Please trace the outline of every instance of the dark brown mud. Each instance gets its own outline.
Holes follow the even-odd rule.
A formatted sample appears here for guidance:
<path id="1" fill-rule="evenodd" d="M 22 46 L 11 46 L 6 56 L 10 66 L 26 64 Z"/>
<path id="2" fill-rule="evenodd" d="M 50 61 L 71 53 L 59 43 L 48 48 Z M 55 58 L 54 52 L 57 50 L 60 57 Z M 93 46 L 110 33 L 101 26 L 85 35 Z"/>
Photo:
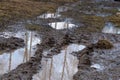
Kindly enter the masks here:
<path id="1" fill-rule="evenodd" d="M 99 52 L 95 54 L 101 54 L 102 50 L 97 49 L 95 48 L 91 45 L 89 44 L 95 44 L 93 43 L 99 41 L 97 40 L 104 38 L 102 39 L 107 39 L 113 43 L 113 44 L 119 42 L 120 42 L 120 35 L 106 34 L 101 33 L 87 34 L 80 34 L 80 33 L 76 35 L 75 36 L 67 33 L 62 38 L 58 39 L 54 37 L 49 35 L 47 38 L 45 38 L 41 44 L 38 44 L 38 48 L 36 52 L 35 53 L 34 57 L 31 57 L 29 61 L 20 65 L 15 69 L 11 71 L 8 73 L 4 74 L 1 78 L 1 80 L 9 80 L 7 79 L 12 80 L 32 80 L 32 76 L 37 73 L 38 70 L 41 69 L 41 65 L 40 65 L 42 57 L 43 50 L 48 49 L 52 47 L 54 48 L 51 50 L 52 54 L 48 54 L 48 57 L 50 57 L 59 53 L 63 46 L 67 45 L 71 43 L 79 43 L 83 44 L 87 46 L 87 48 L 85 48 L 82 52 L 78 52 L 76 53 L 80 54 L 80 55 L 77 55 L 77 56 L 79 60 L 78 68 L 79 70 L 74 76 L 74 80 L 81 80 L 83 78 L 83 80 L 87 80 L 88 78 L 84 78 L 86 75 L 89 75 L 89 77 L 92 72 L 92 71 L 96 71 L 95 69 L 94 69 L 89 66 L 93 63 L 92 62 L 91 60 L 93 56 L 91 56 L 91 54 L 94 55 L 92 52 L 96 51 L 100 51 Z M 106 78 L 102 77 L 100 78 L 103 80 L 107 80 Z M 91 80 L 98 78 L 94 76 L 94 77 L 95 78 L 91 77 Z M 101 74 L 98 75 L 97 72 L 93 75 L 95 75 L 101 76 L 99 75 Z M 82 56 L 82 57 L 81 59 L 81 53 L 82 54 L 86 54 Z M 55 42 L 58 40 L 59 40 L 59 42 Z M 80 37 L 75 37 L 78 36 Z M 86 71 L 88 72 L 83 72 Z M 103 74 L 100 75 L 102 76 Z M 96 57 L 98 57 L 97 55 Z"/>
<path id="2" fill-rule="evenodd" d="M 42 70 L 41 60 L 44 57 L 48 58 L 53 56 L 59 54 L 63 47 L 70 44 L 74 43 L 78 44 L 82 44 L 86 46 L 86 48 L 81 51 L 70 53 L 77 57 L 79 61 L 78 68 L 78 72 L 73 76 L 73 80 L 119 80 L 120 78 L 120 74 L 119 76 L 120 70 L 119 56 L 120 48 L 119 50 L 120 42 L 120 35 L 118 34 L 112 34 L 102 33 L 102 30 L 105 25 L 105 22 L 109 21 L 108 18 L 101 16 L 96 15 L 99 11 L 102 12 L 104 11 L 106 14 L 109 13 L 111 14 L 106 16 L 114 15 L 117 11 L 112 8 L 115 7 L 119 7 L 119 3 L 113 2 L 108 0 L 108 3 L 104 2 L 101 1 L 100 3 L 95 0 L 96 2 L 97 3 L 90 1 L 86 0 L 84 1 L 82 0 L 77 3 L 68 6 L 70 10 L 61 13 L 62 16 L 59 18 L 39 19 L 34 20 L 30 23 L 25 23 L 28 25 L 24 25 L 24 28 L 34 31 L 36 31 L 42 39 L 42 42 L 39 44 L 37 44 L 37 49 L 33 57 L 29 58 L 31 59 L 25 63 L 20 64 L 17 68 L 5 74 L 0 76 L 0 80 L 32 80 L 34 74 L 38 73 L 38 70 Z M 50 26 L 49 23 L 56 22 L 63 22 L 67 21 L 66 18 L 71 18 L 73 19 L 73 23 L 76 23 L 79 27 L 68 28 L 58 30 Z M 15 47 L 15 49 L 18 47 L 22 47 L 23 40 L 16 38 L 10 38 L 10 40 L 9 41 L 1 38 L 1 45 L 5 44 L 5 48 L 9 48 L 11 49 Z M 113 48 L 109 49 L 103 49 L 97 48 L 95 44 L 100 40 L 106 40 L 110 41 L 113 45 Z M 46 57 L 42 54 L 44 50 L 49 50 L 50 48 L 50 53 L 48 53 Z M 88 14 L 86 10 L 93 10 L 93 13 Z M 103 7 L 104 9 L 103 10 L 99 9 L 101 6 L 105 6 Z M 85 5 L 81 5 L 81 3 L 84 3 L 84 4 Z M 106 10 L 109 6 L 110 9 Z M 85 3 L 84 2 L 86 1 L 89 1 Z M 98 5 L 100 6 L 98 8 L 97 4 Z M 1 47 L 1 49 L 4 48 L 4 47 Z M 90 5 L 89 6 L 89 7 L 86 6 Z M 15 29 L 14 27 L 13 30 Z M 8 41 L 9 43 L 6 42 Z M 10 44 L 9 46 L 7 45 Z"/>
<path id="3" fill-rule="evenodd" d="M 25 44 L 23 39 L 15 37 L 6 38 L 2 37 L 0 37 L 0 50 L 3 51 L 1 50 L 6 51 L 13 50 L 24 46 Z"/>

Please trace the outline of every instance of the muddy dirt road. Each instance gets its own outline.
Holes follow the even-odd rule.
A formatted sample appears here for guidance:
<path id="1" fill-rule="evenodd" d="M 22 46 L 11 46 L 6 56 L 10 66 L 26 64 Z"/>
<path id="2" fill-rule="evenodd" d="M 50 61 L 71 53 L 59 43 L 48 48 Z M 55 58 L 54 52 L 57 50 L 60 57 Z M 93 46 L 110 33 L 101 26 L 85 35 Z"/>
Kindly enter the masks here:
<path id="1" fill-rule="evenodd" d="M 27 20 L 18 22 L 12 25 L 9 25 L 4 31 L 0 32 L 0 80 L 119 80 L 120 78 L 120 41 L 120 24 L 119 26 L 120 19 L 120 15 L 118 14 L 120 11 L 120 3 L 112 0 L 105 0 L 107 1 L 99 0 L 81 0 L 74 3 L 68 3 L 63 6 L 58 7 L 54 13 L 47 12 L 32 19 Z M 97 45 L 99 40 L 103 41 Z"/>

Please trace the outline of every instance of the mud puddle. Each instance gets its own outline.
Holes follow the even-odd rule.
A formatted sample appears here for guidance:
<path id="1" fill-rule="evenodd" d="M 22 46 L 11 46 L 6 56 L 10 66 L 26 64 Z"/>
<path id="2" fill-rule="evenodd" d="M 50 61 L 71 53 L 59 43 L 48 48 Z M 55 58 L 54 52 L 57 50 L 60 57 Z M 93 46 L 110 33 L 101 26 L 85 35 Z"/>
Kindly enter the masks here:
<path id="1" fill-rule="evenodd" d="M 101 71 L 104 70 L 104 66 L 100 64 L 94 63 L 89 67 L 95 68 L 97 71 Z"/>
<path id="2" fill-rule="evenodd" d="M 1 53 L 0 56 L 0 75 L 1 75 L 10 71 L 11 70 L 15 69 L 18 65 L 25 62 L 29 60 L 30 57 L 34 55 L 34 53 L 36 50 L 36 44 L 40 43 L 40 39 L 35 32 L 25 31 L 27 32 L 16 32 L 18 33 L 10 32 L 4 32 L 0 33 L 0 36 L 3 37 L 8 38 L 13 36 L 16 37 L 21 38 L 25 41 L 25 45 L 24 47 L 13 51 Z"/>
<path id="3" fill-rule="evenodd" d="M 108 72 L 112 69 L 114 69 L 114 68 L 119 66 L 119 60 L 120 62 L 119 56 L 120 58 L 119 54 L 120 54 L 119 52 L 120 48 L 119 49 L 120 45 L 119 43 L 115 43 L 114 46 L 115 47 L 110 50 L 101 50 L 103 51 L 100 50 L 93 52 L 94 55 L 91 60 L 93 65 L 91 65 L 91 67 L 96 68 L 97 71 L 101 71 L 105 73 L 107 73 L 107 75 L 114 75 L 117 74 L 117 71 L 114 70 L 113 72 L 115 72 L 115 74 Z M 98 53 L 99 51 L 99 55 Z M 114 76 L 110 76 L 112 77 Z M 119 70 L 118 71 L 119 73 Z"/>
<path id="4" fill-rule="evenodd" d="M 37 16 L 38 20 L 40 18 L 46 19 L 51 18 L 60 18 L 61 16 L 61 14 L 60 13 L 68 10 L 69 8 L 65 6 L 61 6 L 60 8 L 59 6 L 55 13 L 52 13 L 48 12 L 43 14 L 39 16 Z"/>
<path id="5" fill-rule="evenodd" d="M 65 46 L 63 50 L 61 50 L 61 53 L 57 55 L 55 55 L 51 58 L 43 58 L 42 61 L 42 70 L 38 71 L 40 72 L 38 73 L 37 74 L 33 76 L 33 80 L 72 80 L 73 76 L 78 70 L 77 68 L 78 64 L 78 59 L 74 56 L 69 53 L 71 53 L 75 51 L 79 51 L 85 48 L 85 47 L 84 45 L 72 44 L 70 45 L 66 47 Z"/>
<path id="6" fill-rule="evenodd" d="M 111 13 L 96 13 L 96 16 L 105 17 L 112 15 Z"/>
<path id="7" fill-rule="evenodd" d="M 43 14 L 37 17 L 38 18 L 48 19 L 49 18 L 59 18 L 61 15 L 57 13 L 46 13 L 44 14 Z"/>
<path id="8" fill-rule="evenodd" d="M 116 34 L 120 34 L 120 28 L 118 28 L 113 24 L 110 22 L 106 23 L 106 24 L 102 31 L 104 33 L 109 33 Z"/>
<path id="9" fill-rule="evenodd" d="M 75 27 L 77 27 L 77 25 L 67 22 L 52 22 L 54 23 L 49 23 L 50 26 L 55 29 L 69 29 Z"/>
<path id="10" fill-rule="evenodd" d="M 64 12 L 71 9 L 70 7 L 64 6 L 60 6 L 62 7 L 58 7 L 57 12 L 59 13 Z"/>
<path id="11" fill-rule="evenodd" d="M 37 16 L 37 19 L 46 19 L 44 20 L 51 19 L 57 19 L 58 18 L 62 21 L 58 22 L 60 21 L 52 21 L 47 24 L 50 25 L 52 28 L 57 29 L 66 29 L 74 27 L 77 27 L 77 25 L 72 23 L 73 21 L 73 19 L 64 17 L 59 13 L 66 11 L 70 9 L 70 7 L 65 6 L 61 6 L 60 8 L 59 6 L 55 13 L 50 13 L 48 12 L 43 14 L 39 16 Z"/>

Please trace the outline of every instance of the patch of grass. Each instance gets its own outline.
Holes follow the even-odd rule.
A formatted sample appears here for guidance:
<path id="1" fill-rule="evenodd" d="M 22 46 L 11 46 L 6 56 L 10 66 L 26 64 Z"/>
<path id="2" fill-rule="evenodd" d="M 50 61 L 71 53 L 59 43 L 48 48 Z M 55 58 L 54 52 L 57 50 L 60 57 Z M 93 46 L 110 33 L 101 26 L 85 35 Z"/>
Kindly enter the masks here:
<path id="1" fill-rule="evenodd" d="M 38 1 L 34 0 L 3 0 L 1 1 L 0 2 L 0 27 L 3 27 L 9 23 L 24 19 L 27 19 L 35 17 L 46 12 L 55 12 L 57 7 L 60 5 L 60 2 L 70 2 L 79 1 L 77 0 L 36 0 Z"/>
<path id="2" fill-rule="evenodd" d="M 61 13 L 62 14 L 65 16 L 70 17 L 72 17 L 75 21 L 76 19 L 76 22 L 84 24 L 84 27 L 80 27 L 76 30 L 79 32 L 101 32 L 105 24 L 105 21 L 109 21 L 108 20 L 113 22 L 117 24 L 119 27 L 120 21 L 120 17 L 111 17 L 111 19 L 107 19 L 105 16 L 104 18 L 100 16 L 94 16 L 99 13 L 108 14 L 108 15 L 111 14 L 116 14 L 116 12 L 118 12 L 117 8 L 113 8 L 113 5 L 110 3 L 106 1 L 102 1 L 98 2 L 97 3 L 92 1 L 93 0 L 86 0 L 84 1 L 80 1 L 82 2 L 74 6 L 74 8 L 68 11 Z M 106 7 L 101 7 L 101 6 L 105 6 Z M 91 12 L 90 13 L 90 14 L 87 13 Z M 115 19 L 112 19 L 113 18 Z"/>
<path id="3" fill-rule="evenodd" d="M 66 3 L 69 2 L 74 2 L 79 0 L 52 0 L 50 1 L 57 2 L 63 2 L 61 3 L 66 2 Z"/>
<path id="4" fill-rule="evenodd" d="M 104 8 L 100 10 L 101 14 L 102 12 L 106 13 L 110 13 L 115 14 L 118 12 L 118 9 L 114 8 L 116 9 L 113 8 L 109 9 L 104 9 Z"/>
<path id="5" fill-rule="evenodd" d="M 112 22 L 113 23 L 118 27 L 120 27 L 120 15 L 114 15 L 107 17 L 108 21 Z"/>
<path id="6" fill-rule="evenodd" d="M 11 0 L 7 1 L 4 1 L 0 2 L 0 24 L 1 22 L 0 26 L 4 26 L 3 23 L 7 24 L 9 23 L 7 22 L 13 21 L 11 22 L 16 21 L 23 19 L 26 19 L 34 17 L 48 11 L 49 12 L 54 12 L 55 10 L 58 6 L 57 4 L 53 3 L 49 3 L 39 2 L 24 0 Z"/>
<path id="7" fill-rule="evenodd" d="M 96 44 L 96 48 L 103 49 L 110 49 L 114 46 L 113 45 L 110 41 L 103 39 L 104 40 L 99 40 Z"/>
<path id="8" fill-rule="evenodd" d="M 32 31 L 36 31 L 43 32 L 41 31 L 45 32 L 48 32 L 52 30 L 52 28 L 47 26 L 44 26 L 36 24 L 28 24 L 24 27 L 27 29 Z"/>
<path id="9" fill-rule="evenodd" d="M 90 16 L 90 15 L 84 15 L 84 16 L 81 16 L 80 20 L 81 19 L 80 22 L 82 22 L 84 25 L 83 27 L 79 27 L 77 31 L 79 31 L 79 32 L 101 32 L 101 30 L 103 29 L 105 22 L 104 19 L 102 17 L 98 17 L 98 16 Z M 81 20 L 83 20 L 81 21 Z"/>
<path id="10" fill-rule="evenodd" d="M 88 0 L 90 1 L 85 1 L 84 3 L 84 1 L 75 6 L 75 8 L 76 8 L 82 11 L 87 11 L 97 13 L 97 12 L 102 13 L 109 13 L 113 14 L 117 12 L 119 10 L 115 8 L 109 8 L 99 7 L 101 6 L 110 7 L 108 5 L 109 3 L 110 5 L 111 7 L 112 5 L 112 4 L 105 1 L 101 2 L 103 1 L 97 2 L 98 3 Z M 107 5 L 106 5 L 104 4 L 108 3 Z"/>
<path id="11" fill-rule="evenodd" d="M 49 2 L 58 2 L 56 3 L 63 2 L 74 2 L 79 0 L 30 0 L 32 1 L 36 1 Z"/>
<path id="12" fill-rule="evenodd" d="M 78 28 L 79 30 L 77 31 L 88 32 L 101 32 L 105 24 L 105 21 L 106 19 L 100 16 L 91 15 L 82 13 L 82 12 L 71 10 L 69 10 L 69 11 L 61 13 L 64 17 L 65 16 L 73 18 L 76 22 L 84 24 L 84 27 L 80 27 Z"/>
<path id="13" fill-rule="evenodd" d="M 25 26 L 26 28 L 27 29 L 33 31 L 39 31 L 40 29 L 40 25 L 34 24 L 29 24 Z"/>

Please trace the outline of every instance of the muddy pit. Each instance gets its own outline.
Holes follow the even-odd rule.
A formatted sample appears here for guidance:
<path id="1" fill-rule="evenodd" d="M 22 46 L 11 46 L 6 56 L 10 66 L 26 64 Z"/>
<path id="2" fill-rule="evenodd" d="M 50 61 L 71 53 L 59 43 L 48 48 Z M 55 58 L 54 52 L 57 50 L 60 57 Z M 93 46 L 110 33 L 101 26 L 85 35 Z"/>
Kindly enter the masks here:
<path id="1" fill-rule="evenodd" d="M 107 23 L 106 24 L 102 31 L 104 33 L 119 34 L 120 34 L 120 28 L 116 27 L 113 23 L 109 22 Z"/>
<path id="2" fill-rule="evenodd" d="M 77 57 L 74 57 L 71 53 L 75 51 L 79 51 L 85 48 L 85 46 L 83 45 L 74 44 L 70 44 L 70 45 L 63 48 L 63 50 L 61 50 L 59 54 L 54 56 L 50 58 L 44 58 L 43 56 L 41 63 L 41 64 L 44 68 L 43 69 L 38 72 L 40 73 L 38 73 L 33 76 L 33 80 L 42 80 L 40 79 L 45 80 L 55 80 L 53 79 L 62 80 L 60 79 L 65 80 L 72 80 L 72 76 L 78 71 L 77 67 L 78 63 Z M 43 51 L 43 55 L 46 55 L 47 53 L 51 54 L 50 53 L 49 51 L 45 51 L 44 53 Z"/>
<path id="3" fill-rule="evenodd" d="M 120 29 L 114 24 L 108 20 L 108 16 L 116 15 L 117 10 L 120 6 L 116 2 L 107 0 L 105 2 L 96 0 L 92 1 L 81 0 L 76 3 L 68 4 L 64 6 L 60 7 L 56 10 L 56 13 L 51 13 L 47 12 L 39 16 L 32 20 L 28 20 L 22 23 L 23 22 L 21 22 L 17 24 L 21 26 L 14 26 L 10 27 L 5 31 L 0 33 L 0 37 L 1 42 L 0 44 L 4 42 L 6 44 L 7 40 L 10 44 L 15 44 L 15 46 L 14 50 L 11 50 L 11 46 L 6 45 L 8 46 L 0 53 L 0 80 L 119 80 L 120 78 L 120 74 L 119 76 L 120 70 L 119 59 L 120 49 L 119 51 L 120 41 Z M 97 49 L 94 45 L 99 39 L 104 39 L 109 41 L 115 46 L 111 49 Z M 38 24 L 37 29 L 39 30 L 34 30 L 30 31 L 26 30 L 25 27 L 26 24 L 34 24 L 32 25 Z M 10 32 L 11 30 L 13 31 L 17 29 L 19 31 L 15 32 Z M 36 26 L 34 26 L 35 28 L 36 29 Z M 84 5 L 89 5 L 87 6 Z M 3 46 L 1 49 L 2 50 Z"/>
<path id="4" fill-rule="evenodd" d="M 6 49 L 6 52 L 4 49 L 4 52 L 1 52 L 0 57 L 1 62 L 0 65 L 1 69 L 0 67 L 0 75 L 1 75 L 10 71 L 14 69 L 19 65 L 22 63 L 24 63 L 29 60 L 29 58 L 33 56 L 35 52 L 37 47 L 35 46 L 39 43 L 41 43 L 41 42 L 40 38 L 38 38 L 36 33 L 34 32 L 29 31 L 23 32 L 20 31 L 16 33 L 12 32 L 1 32 L 1 35 L 0 36 L 6 39 L 8 39 L 4 41 L 6 42 L 8 46 L 5 48 L 10 48 L 10 50 Z M 2 48 L 4 47 L 3 45 Z M 7 43 L 8 42 L 10 43 Z"/>

